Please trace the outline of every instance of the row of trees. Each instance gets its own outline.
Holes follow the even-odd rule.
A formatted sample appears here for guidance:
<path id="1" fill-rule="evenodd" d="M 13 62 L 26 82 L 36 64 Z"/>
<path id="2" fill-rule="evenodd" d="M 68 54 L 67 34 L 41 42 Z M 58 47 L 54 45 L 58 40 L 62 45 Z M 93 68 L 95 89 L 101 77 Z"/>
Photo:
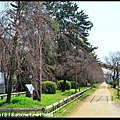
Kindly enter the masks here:
<path id="1" fill-rule="evenodd" d="M 94 51 L 98 47 L 93 47 L 88 41 L 87 37 L 89 36 L 89 32 L 93 26 L 92 22 L 87 20 L 88 16 L 82 10 L 78 13 L 78 7 L 76 3 L 69 1 L 60 2 L 60 1 L 55 2 L 51 1 L 28 1 L 30 2 L 24 1 L 7 2 L 9 6 L 7 10 L 2 13 L 0 20 L 0 71 L 7 74 L 8 81 L 8 90 L 6 102 L 9 103 L 11 99 L 12 86 L 13 82 L 14 76 L 17 76 L 17 81 L 21 81 L 21 78 L 25 80 L 31 75 L 37 95 L 40 102 L 42 100 L 41 96 L 42 92 L 42 81 L 47 80 L 56 81 L 62 79 L 64 80 L 64 86 L 67 80 L 74 80 L 80 83 L 78 85 L 86 84 L 87 82 L 92 83 L 100 82 L 103 78 L 103 74 L 102 70 L 97 61 L 98 60 L 97 56 Z"/>

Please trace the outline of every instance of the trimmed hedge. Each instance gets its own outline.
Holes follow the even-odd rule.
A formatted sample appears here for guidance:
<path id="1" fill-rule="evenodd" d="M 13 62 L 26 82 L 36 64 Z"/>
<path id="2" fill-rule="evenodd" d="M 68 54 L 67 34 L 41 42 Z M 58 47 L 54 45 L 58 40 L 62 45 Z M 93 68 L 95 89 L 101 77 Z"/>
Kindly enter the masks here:
<path id="1" fill-rule="evenodd" d="M 51 94 L 55 94 L 57 89 L 57 86 L 55 82 L 51 81 L 43 81 L 42 84 L 42 93 Z"/>
<path id="2" fill-rule="evenodd" d="M 71 83 L 71 89 L 78 89 L 78 82 L 74 81 L 70 81 Z"/>
<path id="3" fill-rule="evenodd" d="M 65 90 L 70 90 L 71 89 L 71 85 L 70 81 L 66 80 L 66 83 Z M 59 84 L 58 87 L 59 85 L 58 89 L 61 90 L 62 90 L 64 86 L 63 87 L 64 80 L 59 80 Z"/>

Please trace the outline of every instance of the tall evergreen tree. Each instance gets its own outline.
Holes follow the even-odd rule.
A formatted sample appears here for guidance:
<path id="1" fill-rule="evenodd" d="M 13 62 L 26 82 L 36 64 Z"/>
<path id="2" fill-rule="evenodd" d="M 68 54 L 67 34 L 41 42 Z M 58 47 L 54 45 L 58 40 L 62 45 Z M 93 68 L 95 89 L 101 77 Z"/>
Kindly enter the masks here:
<path id="1" fill-rule="evenodd" d="M 78 11 L 78 7 L 79 8 L 75 2 L 69 1 L 62 1 L 64 2 L 59 1 L 55 2 L 53 1 L 49 1 L 45 3 L 45 4 L 48 10 L 48 12 L 53 18 L 54 19 L 58 21 L 60 25 L 59 30 L 60 28 L 60 33 L 66 35 L 69 39 L 68 41 L 64 40 L 63 40 L 60 36 L 58 40 L 57 38 L 59 49 L 61 52 L 62 50 L 64 54 L 67 50 L 73 49 L 71 48 L 75 47 L 77 48 L 81 47 L 85 49 L 88 53 L 93 51 L 98 48 L 97 47 L 93 47 L 88 41 L 87 37 L 89 36 L 89 32 L 93 26 L 93 23 L 90 21 L 88 21 L 89 16 L 85 14 L 82 9 L 79 13 Z M 82 40 L 82 41 L 80 40 L 81 38 Z"/>

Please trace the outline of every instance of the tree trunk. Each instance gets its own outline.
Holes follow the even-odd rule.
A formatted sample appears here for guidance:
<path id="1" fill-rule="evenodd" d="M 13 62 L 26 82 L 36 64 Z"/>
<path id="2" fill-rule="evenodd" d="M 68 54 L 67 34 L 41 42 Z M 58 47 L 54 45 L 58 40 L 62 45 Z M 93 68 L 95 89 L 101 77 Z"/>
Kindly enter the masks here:
<path id="1" fill-rule="evenodd" d="M 80 85 L 80 81 L 78 84 L 79 89 L 79 93 L 80 91 L 81 86 Z"/>
<path id="2" fill-rule="evenodd" d="M 42 96 L 41 98 L 42 92 L 42 44 L 41 42 L 40 51 L 40 94 L 39 92 L 40 96 L 40 101 L 42 101 Z"/>
<path id="3" fill-rule="evenodd" d="M 66 88 L 66 80 L 64 80 L 62 90 L 62 92 L 64 92 Z"/>
<path id="4" fill-rule="evenodd" d="M 75 93 L 77 93 L 77 71 L 75 67 L 75 78 L 76 84 L 75 82 L 76 86 L 75 89 Z"/>
<path id="5" fill-rule="evenodd" d="M 38 99 L 36 100 L 41 101 L 42 101 L 42 96 L 41 98 L 42 90 L 42 42 L 39 37 L 39 47 L 40 45 L 39 50 L 39 80 L 37 84 L 37 97 Z"/>
<path id="6" fill-rule="evenodd" d="M 12 82 L 13 78 L 13 74 L 12 76 L 11 74 L 8 82 L 8 87 L 7 96 L 6 103 L 10 103 L 11 99 L 12 87 L 13 80 Z"/>

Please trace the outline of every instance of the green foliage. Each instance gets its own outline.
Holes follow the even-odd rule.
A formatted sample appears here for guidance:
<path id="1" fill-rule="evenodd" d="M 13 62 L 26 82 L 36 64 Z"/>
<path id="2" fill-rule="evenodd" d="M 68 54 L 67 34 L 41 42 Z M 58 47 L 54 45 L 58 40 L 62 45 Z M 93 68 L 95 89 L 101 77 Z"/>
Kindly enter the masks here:
<path id="1" fill-rule="evenodd" d="M 71 83 L 71 89 L 78 89 L 78 82 L 74 81 L 70 81 Z"/>
<path id="2" fill-rule="evenodd" d="M 113 88 L 115 88 L 117 84 L 117 80 L 114 80 L 112 83 Z"/>
<path id="3" fill-rule="evenodd" d="M 70 90 L 71 89 L 71 85 L 70 81 L 66 80 L 65 90 Z M 64 80 L 59 80 L 59 89 L 58 87 L 59 90 L 63 90 L 64 84 Z"/>
<path id="4" fill-rule="evenodd" d="M 84 40 L 82 38 L 78 37 L 78 40 L 83 44 L 84 44 Z"/>
<path id="5" fill-rule="evenodd" d="M 96 86 L 97 85 L 93 84 L 92 87 L 95 88 Z"/>
<path id="6" fill-rule="evenodd" d="M 43 82 L 42 83 L 42 92 L 48 94 L 55 94 L 57 89 L 57 86 L 55 82 L 51 81 L 45 81 Z"/>
<path id="7" fill-rule="evenodd" d="M 91 83 L 87 83 L 87 87 L 90 87 L 91 85 Z"/>

